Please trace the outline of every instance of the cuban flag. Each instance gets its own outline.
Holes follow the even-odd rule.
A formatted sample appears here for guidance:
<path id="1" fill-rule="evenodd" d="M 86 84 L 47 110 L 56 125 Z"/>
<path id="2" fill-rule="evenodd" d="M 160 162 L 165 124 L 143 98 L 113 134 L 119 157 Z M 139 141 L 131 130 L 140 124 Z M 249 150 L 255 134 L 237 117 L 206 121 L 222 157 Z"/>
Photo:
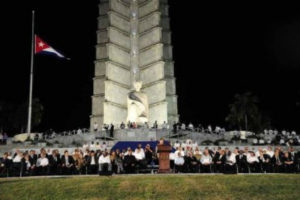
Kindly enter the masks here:
<path id="1" fill-rule="evenodd" d="M 56 56 L 60 58 L 65 58 L 65 56 L 64 56 L 60 53 L 54 49 L 45 42 L 40 38 L 36 35 L 35 36 L 35 54 L 45 54 L 52 55 Z"/>

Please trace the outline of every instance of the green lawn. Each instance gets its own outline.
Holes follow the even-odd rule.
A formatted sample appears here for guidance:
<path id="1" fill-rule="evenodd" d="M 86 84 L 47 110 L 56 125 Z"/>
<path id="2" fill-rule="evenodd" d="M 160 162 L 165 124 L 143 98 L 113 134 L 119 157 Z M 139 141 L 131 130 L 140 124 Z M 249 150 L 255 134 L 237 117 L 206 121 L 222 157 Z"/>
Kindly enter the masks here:
<path id="1" fill-rule="evenodd" d="M 144 175 L 142 176 L 124 176 L 102 177 L 81 177 L 59 178 L 5 179 L 0 179 L 0 200 L 7 200 L 66 200 L 70 199 L 75 200 L 94 200 L 98 199 L 113 200 L 123 199 L 132 200 L 164 199 L 168 200 L 181 199 L 187 200 L 191 199 L 208 200 L 231 200 L 235 199 L 246 200 L 254 199 L 255 200 L 300 200 L 300 175 L 218 175 L 214 176 L 210 175 L 198 175 L 194 176 L 184 175 Z"/>

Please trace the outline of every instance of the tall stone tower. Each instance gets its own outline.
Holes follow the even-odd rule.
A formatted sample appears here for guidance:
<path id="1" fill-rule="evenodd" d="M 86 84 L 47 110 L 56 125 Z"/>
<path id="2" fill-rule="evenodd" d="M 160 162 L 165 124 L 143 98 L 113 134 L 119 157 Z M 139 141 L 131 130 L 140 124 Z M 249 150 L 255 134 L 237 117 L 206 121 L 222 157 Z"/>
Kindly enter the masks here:
<path id="1" fill-rule="evenodd" d="M 108 124 L 112 123 L 116 125 L 126 121 L 127 115 L 127 97 L 132 88 L 133 79 L 137 79 L 143 82 L 142 91 L 147 94 L 149 105 L 149 123 L 150 125 L 157 121 L 160 125 L 165 121 L 171 123 L 178 120 L 177 99 L 174 72 L 174 65 L 172 53 L 171 37 L 169 13 L 168 0 L 100 0 L 97 37 L 95 69 L 95 76 L 93 80 L 93 86 L 91 128 L 96 121 L 100 126 L 104 123 Z"/>

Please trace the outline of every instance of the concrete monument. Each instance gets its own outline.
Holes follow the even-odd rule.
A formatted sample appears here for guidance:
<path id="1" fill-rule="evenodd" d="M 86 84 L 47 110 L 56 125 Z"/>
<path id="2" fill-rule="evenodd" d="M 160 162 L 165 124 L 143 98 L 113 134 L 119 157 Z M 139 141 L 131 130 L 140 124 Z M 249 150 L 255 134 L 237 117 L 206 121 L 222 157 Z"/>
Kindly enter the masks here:
<path id="1" fill-rule="evenodd" d="M 151 125 L 157 120 L 158 124 L 162 124 L 165 121 L 171 123 L 178 120 L 177 101 L 174 73 L 174 65 L 172 53 L 171 35 L 167 0 L 100 0 L 97 37 L 95 69 L 94 86 L 92 101 L 91 128 L 96 121 L 99 125 L 104 123 L 108 124 L 112 123 L 116 125 L 124 123 L 132 117 L 129 112 L 134 109 L 130 105 L 129 100 L 132 92 L 140 92 L 148 100 L 148 105 L 143 105 L 149 109 L 147 113 L 135 111 L 138 122 L 148 121 Z M 142 82 L 142 87 L 140 91 L 135 90 L 135 83 Z"/>

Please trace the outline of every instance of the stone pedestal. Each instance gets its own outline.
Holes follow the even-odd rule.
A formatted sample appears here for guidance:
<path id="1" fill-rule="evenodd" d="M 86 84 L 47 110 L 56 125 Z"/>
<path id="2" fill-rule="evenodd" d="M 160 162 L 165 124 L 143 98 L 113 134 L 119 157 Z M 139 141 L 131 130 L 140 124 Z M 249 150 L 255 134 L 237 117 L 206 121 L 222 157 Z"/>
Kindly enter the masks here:
<path id="1" fill-rule="evenodd" d="M 169 173 L 171 172 L 170 165 L 170 160 L 169 155 L 172 150 L 172 147 L 170 145 L 160 144 L 157 146 L 158 150 L 157 148 L 159 155 L 159 168 L 158 173 Z"/>

